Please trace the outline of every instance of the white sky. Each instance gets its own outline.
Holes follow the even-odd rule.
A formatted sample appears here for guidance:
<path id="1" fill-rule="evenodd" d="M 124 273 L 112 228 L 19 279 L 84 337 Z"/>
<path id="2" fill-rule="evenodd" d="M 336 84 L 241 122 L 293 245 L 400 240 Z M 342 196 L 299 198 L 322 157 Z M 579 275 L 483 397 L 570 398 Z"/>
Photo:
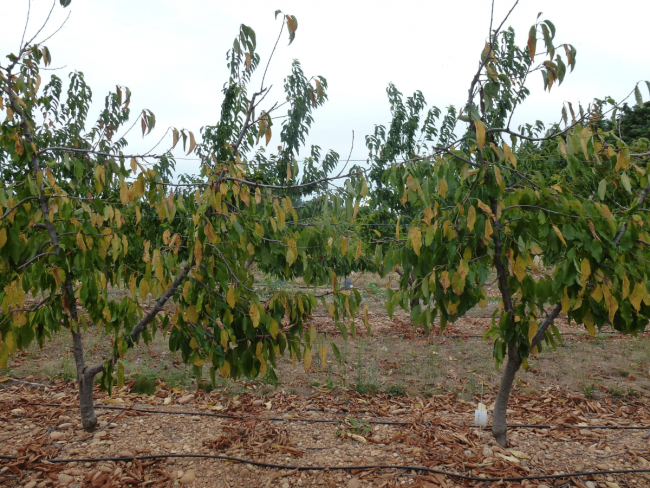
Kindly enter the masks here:
<path id="1" fill-rule="evenodd" d="M 106 93 L 120 83 L 132 90 L 132 115 L 146 107 L 157 116 L 157 129 L 143 141 L 135 130 L 128 137 L 132 151 L 143 151 L 155 144 L 169 126 L 190 129 L 198 136 L 200 127 L 217 123 L 222 99 L 221 88 L 227 80 L 225 54 L 243 22 L 257 33 L 257 49 L 265 65 L 282 23 L 273 19 L 276 8 L 297 17 L 299 24 L 294 43 L 288 47 L 288 33 L 283 33 L 266 81 L 274 87 L 267 101 L 283 100 L 282 83 L 293 59 L 299 59 L 307 76 L 322 75 L 329 81 L 329 102 L 315 113 L 315 122 L 301 157 L 307 155 L 311 144 L 320 145 L 324 152 L 334 148 L 344 160 L 350 151 L 351 135 L 356 132 L 352 159 L 366 159 L 365 137 L 376 124 L 389 124 L 390 116 L 385 89 L 391 81 L 406 95 L 421 89 L 429 105 L 462 107 L 489 29 L 491 0 L 456 0 L 347 1 L 243 0 L 233 2 L 202 0 L 171 1 L 167 0 L 74 0 L 66 10 L 58 4 L 45 33 L 52 33 L 70 12 L 70 19 L 60 32 L 47 43 L 52 55 L 52 67 L 67 66 L 56 73 L 65 79 L 71 70 L 83 71 L 93 91 L 95 113 L 101 108 Z M 611 96 L 618 100 L 627 95 L 637 81 L 650 79 L 650 54 L 646 29 L 650 6 L 646 0 L 546 0 L 542 1 L 522 0 L 504 26 L 513 26 L 522 44 L 539 11 L 557 26 L 556 42 L 573 44 L 578 52 L 575 72 L 567 75 L 562 86 L 545 93 L 540 73 L 535 73 L 529 85 L 533 93 L 515 116 L 515 123 L 558 120 L 563 101 L 588 103 L 595 97 Z M 0 36 L 0 56 L 17 51 L 27 12 L 27 0 L 0 0 L 4 19 Z M 51 0 L 33 0 L 28 37 L 40 26 L 51 4 Z M 495 25 L 500 22 L 515 0 L 496 0 Z M 198 166 L 195 160 L 179 160 L 179 171 L 195 172 Z M 277 124 L 270 147 L 278 146 L 280 128 Z M 645 82 L 641 88 L 645 101 L 649 98 Z"/>

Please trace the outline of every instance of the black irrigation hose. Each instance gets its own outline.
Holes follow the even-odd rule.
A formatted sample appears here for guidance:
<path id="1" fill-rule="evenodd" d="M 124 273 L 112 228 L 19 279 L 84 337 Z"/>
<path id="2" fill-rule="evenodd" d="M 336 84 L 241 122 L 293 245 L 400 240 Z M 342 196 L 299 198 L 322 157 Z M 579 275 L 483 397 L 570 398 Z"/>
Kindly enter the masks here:
<path id="1" fill-rule="evenodd" d="M 486 482 L 535 480 L 548 479 L 554 479 L 580 476 L 643 473 L 650 473 L 650 469 L 639 469 L 600 471 L 518 477 L 500 478 L 484 478 L 471 476 L 420 466 L 382 465 L 340 466 L 292 466 L 261 462 L 226 456 L 216 455 L 188 454 L 162 454 L 130 457 L 92 458 L 50 459 L 40 461 L 49 463 L 92 462 L 104 462 L 108 461 L 117 462 L 129 462 L 135 459 L 141 461 L 154 459 L 175 458 L 192 458 L 215 459 L 238 462 L 262 467 L 279 469 L 305 471 L 344 470 L 392 469 L 422 471 L 439 474 L 465 480 Z M 0 455 L 0 459 L 13 460 L 19 460 L 19 457 L 13 456 Z"/>
<path id="2" fill-rule="evenodd" d="M 254 420 L 265 420 L 281 422 L 329 423 L 340 423 L 345 419 L 319 419 L 289 418 L 244 416 L 199 412 L 168 411 L 119 407 L 113 406 L 96 405 L 95 408 L 99 409 L 116 410 L 126 410 L 136 412 L 158 414 L 181 415 L 214 417 L 231 419 Z M 542 429 L 564 428 L 569 429 L 599 429 L 622 430 L 645 430 L 650 427 L 644 426 L 582 426 L 562 424 L 554 425 L 528 424 L 513 424 L 506 427 L 514 429 L 519 428 Z M 367 420 L 366 422 L 370 424 L 385 425 L 397 425 L 404 426 L 411 425 L 414 423 L 408 422 Z M 66 407 L 66 405 L 29 402 L 22 402 L 22 404 L 36 406 Z M 431 426 L 431 422 L 420 422 L 419 425 L 424 425 Z M 471 425 L 467 426 L 471 428 L 479 428 L 479 426 Z M 491 425 L 487 425 L 481 428 L 491 428 Z M 0 401 L 0 404 L 9 402 Z"/>

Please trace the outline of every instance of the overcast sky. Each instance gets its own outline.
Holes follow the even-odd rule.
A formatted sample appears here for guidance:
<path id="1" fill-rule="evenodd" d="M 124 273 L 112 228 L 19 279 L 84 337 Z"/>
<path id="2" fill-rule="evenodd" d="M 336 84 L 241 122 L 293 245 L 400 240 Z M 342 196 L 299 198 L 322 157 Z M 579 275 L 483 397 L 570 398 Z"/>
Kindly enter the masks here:
<path id="1" fill-rule="evenodd" d="M 406 95 L 421 89 L 429 105 L 462 107 L 489 29 L 491 1 L 487 0 L 325 1 L 264 0 L 228 2 L 209 0 L 74 0 L 66 10 L 57 4 L 45 33 L 53 32 L 70 12 L 70 18 L 60 32 L 47 43 L 52 55 L 52 67 L 66 66 L 55 73 L 65 78 L 72 69 L 82 71 L 94 93 L 95 113 L 101 108 L 106 93 L 118 84 L 130 87 L 133 94 L 131 106 L 134 116 L 143 108 L 151 109 L 157 116 L 157 129 L 144 140 L 133 131 L 128 139 L 133 150 L 143 151 L 155 144 L 169 126 L 190 129 L 198 136 L 200 127 L 217 123 L 222 97 L 221 90 L 228 77 L 224 58 L 242 22 L 256 31 L 258 51 L 265 65 L 282 23 L 273 19 L 276 8 L 296 16 L 299 24 L 294 43 L 289 47 L 286 31 L 279 44 L 266 80 L 274 86 L 267 100 L 283 100 L 282 83 L 293 59 L 299 59 L 307 76 L 322 75 L 329 81 L 329 101 L 314 114 L 316 120 L 307 143 L 334 150 L 347 158 L 354 130 L 355 141 L 352 159 L 366 159 L 365 137 L 377 125 L 391 122 L 385 89 L 391 81 Z M 557 43 L 572 43 L 578 51 L 576 70 L 560 86 L 545 94 L 540 73 L 535 73 L 529 85 L 533 93 L 515 116 L 514 122 L 558 121 L 563 101 L 588 103 L 595 97 L 611 96 L 618 100 L 627 95 L 637 81 L 650 79 L 650 53 L 647 32 L 650 4 L 645 0 L 521 0 L 505 25 L 514 27 L 522 44 L 539 11 L 557 26 Z M 0 56 L 17 51 L 27 12 L 27 0 L 0 0 L 4 19 L 0 36 Z M 51 5 L 51 0 L 33 0 L 27 37 L 41 25 Z M 514 0 L 496 0 L 494 17 L 497 24 L 512 6 Z M 179 160 L 179 171 L 195 172 L 198 166 L 196 160 Z M 270 146 L 279 145 L 279 125 Z M 644 82 L 642 90 L 645 101 L 649 98 Z"/>

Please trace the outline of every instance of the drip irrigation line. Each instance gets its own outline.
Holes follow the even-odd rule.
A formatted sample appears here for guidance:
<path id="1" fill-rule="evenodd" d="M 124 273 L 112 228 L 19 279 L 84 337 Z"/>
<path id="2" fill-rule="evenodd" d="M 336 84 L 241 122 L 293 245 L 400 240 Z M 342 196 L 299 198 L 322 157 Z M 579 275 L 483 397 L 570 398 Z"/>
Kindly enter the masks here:
<path id="1" fill-rule="evenodd" d="M 141 461 L 170 458 L 187 458 L 216 459 L 230 461 L 262 467 L 298 471 L 312 471 L 339 470 L 348 471 L 378 469 L 391 469 L 420 471 L 438 474 L 471 481 L 490 482 L 506 481 L 510 482 L 529 480 L 556 479 L 580 476 L 589 476 L 619 474 L 650 473 L 650 468 L 631 469 L 625 470 L 593 471 L 574 473 L 513 477 L 491 478 L 477 477 L 420 466 L 386 465 L 334 466 L 297 466 L 268 463 L 221 455 L 193 454 L 161 454 L 129 457 L 51 459 L 39 461 L 48 463 L 95 462 L 131 462 L 135 459 Z M 0 455 L 0 459 L 16 461 L 22 458 L 14 456 Z"/>
<path id="2" fill-rule="evenodd" d="M 130 408 L 113 406 L 95 405 L 95 409 L 120 410 L 134 412 L 156 414 L 183 415 L 213 417 L 240 420 L 265 420 L 279 422 L 329 423 L 333 424 L 340 423 L 346 419 L 315 419 L 297 418 L 245 416 L 200 412 L 171 411 L 161 410 Z M 556 428 L 571 429 L 597 429 L 620 430 L 645 430 L 649 428 L 648 426 L 582 426 L 566 424 L 551 425 L 533 424 L 510 424 L 507 428 L 515 429 L 519 428 L 542 429 L 552 429 Z M 367 420 L 363 421 L 370 424 L 385 425 L 397 425 L 402 426 L 415 425 L 411 422 Z M 67 405 L 61 404 L 53 404 L 29 402 L 22 402 L 22 404 L 36 406 L 66 407 L 71 408 Z M 493 425 L 482 426 L 468 425 L 469 428 L 491 428 Z M 433 426 L 432 422 L 418 422 L 417 425 Z M 0 404 L 10 402 L 0 401 Z M 456 424 L 455 427 L 463 427 Z"/>

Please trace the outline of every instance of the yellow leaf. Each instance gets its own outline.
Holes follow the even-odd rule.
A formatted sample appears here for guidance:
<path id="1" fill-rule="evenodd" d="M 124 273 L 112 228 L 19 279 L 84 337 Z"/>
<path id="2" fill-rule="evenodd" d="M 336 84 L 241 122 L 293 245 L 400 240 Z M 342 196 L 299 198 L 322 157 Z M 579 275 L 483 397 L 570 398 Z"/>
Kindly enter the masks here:
<path id="1" fill-rule="evenodd" d="M 519 282 L 522 282 L 526 275 L 526 271 L 527 261 L 523 258 L 521 254 L 519 254 L 516 259 L 515 265 L 513 271 Z"/>
<path id="2" fill-rule="evenodd" d="M 537 332 L 538 328 L 538 324 L 535 320 L 531 319 L 529 322 L 529 330 L 528 332 L 529 344 L 532 343 L 534 337 Z"/>
<path id="3" fill-rule="evenodd" d="M 501 172 L 499 167 L 498 166 L 494 166 L 494 168 L 495 178 L 498 185 L 503 191 L 505 187 L 503 182 L 502 181 Z"/>
<path id="4" fill-rule="evenodd" d="M 470 205 L 468 212 L 467 221 L 467 226 L 470 232 L 472 232 L 474 228 L 476 220 L 476 210 L 474 206 Z"/>
<path id="5" fill-rule="evenodd" d="M 204 255 L 203 252 L 203 247 L 200 241 L 198 239 L 195 241 L 194 252 L 194 256 L 196 261 L 196 265 L 199 266 L 202 260 Z"/>
<path id="6" fill-rule="evenodd" d="M 439 192 L 442 196 L 444 199 L 446 196 L 448 188 L 448 183 L 447 185 L 446 179 L 442 178 L 440 181 L 439 186 Z"/>
<path id="7" fill-rule="evenodd" d="M 234 308 L 235 306 L 235 298 L 234 289 L 232 285 L 230 285 L 228 290 L 226 299 L 228 304 L 229 304 L 230 308 Z"/>
<path id="8" fill-rule="evenodd" d="M 636 311 L 639 312 L 640 310 L 641 303 L 643 299 L 647 292 L 646 287 L 644 282 L 637 282 L 632 293 L 629 298 L 630 302 Z"/>
<path id="9" fill-rule="evenodd" d="M 615 314 L 618 309 L 618 303 L 615 298 L 611 293 L 609 289 L 606 285 L 602 285 L 601 287 L 603 294 L 604 299 L 609 313 L 609 320 L 610 324 L 613 324 Z"/>
<path id="10" fill-rule="evenodd" d="M 357 260 L 361 257 L 362 253 L 362 245 L 361 241 L 359 241 L 357 247 L 355 256 L 355 260 Z"/>
<path id="11" fill-rule="evenodd" d="M 291 169 L 291 165 L 290 161 L 287 161 L 286 180 L 287 184 L 289 182 L 292 176 Z"/>
<path id="12" fill-rule="evenodd" d="M 256 329 L 258 327 L 260 320 L 260 312 L 256 304 L 255 303 L 251 303 L 249 314 L 253 323 L 253 325 Z"/>
<path id="13" fill-rule="evenodd" d="M 335 318 L 336 308 L 334 304 L 335 303 L 330 303 L 329 307 L 328 308 L 328 314 L 329 314 L 331 318 Z"/>
<path id="14" fill-rule="evenodd" d="M 564 286 L 564 295 L 562 299 L 561 300 L 562 308 L 562 312 L 566 314 L 570 309 L 570 298 L 568 295 L 568 288 Z"/>
<path id="15" fill-rule="evenodd" d="M 255 191 L 255 200 L 256 204 L 260 204 L 261 202 L 261 192 L 259 186 Z"/>
<path id="16" fill-rule="evenodd" d="M 326 371 L 327 367 L 327 355 L 328 351 L 326 346 L 322 344 L 320 345 L 319 352 L 320 360 L 321 364 L 321 368 L 323 372 Z"/>
<path id="17" fill-rule="evenodd" d="M 310 347 L 306 347 L 305 352 L 303 358 L 304 366 L 304 370 L 306 374 L 310 371 L 312 363 L 312 355 Z"/>
<path id="18" fill-rule="evenodd" d="M 222 375 L 224 378 L 228 378 L 230 373 L 230 365 L 228 361 L 226 360 L 222 366 L 220 366 L 220 371 Z"/>
<path id="19" fill-rule="evenodd" d="M 512 456 L 507 456 L 503 454 L 497 452 L 495 455 L 498 457 L 499 457 L 514 463 L 519 463 L 519 461 L 516 457 Z"/>
<path id="20" fill-rule="evenodd" d="M 222 329 L 220 335 L 220 342 L 224 351 L 228 349 L 227 348 L 229 337 L 228 332 L 224 329 Z"/>
<path id="21" fill-rule="evenodd" d="M 530 252 L 534 255 L 539 255 L 543 253 L 543 251 L 540 246 L 536 243 L 532 243 L 531 245 Z"/>
<path id="22" fill-rule="evenodd" d="M 243 185 L 240 190 L 239 194 L 240 198 L 244 203 L 247 206 L 251 205 L 250 204 L 250 197 L 249 190 L 247 185 Z"/>
<path id="23" fill-rule="evenodd" d="M 118 361 L 117 383 L 117 386 L 121 388 L 124 386 L 124 366 L 122 362 Z"/>
<path id="24" fill-rule="evenodd" d="M 272 339 L 276 339 L 279 330 L 277 321 L 273 319 L 272 318 L 269 327 L 269 334 L 274 338 Z"/>
<path id="25" fill-rule="evenodd" d="M 485 143 L 486 134 L 486 130 L 484 124 L 479 120 L 475 121 L 477 146 L 482 149 Z"/>
<path id="26" fill-rule="evenodd" d="M 341 253 L 343 256 L 347 253 L 348 247 L 347 241 L 345 237 L 343 235 L 341 238 Z"/>
<path id="27" fill-rule="evenodd" d="M 510 453 L 511 454 L 517 458 L 522 459 L 531 459 L 528 455 L 523 452 L 510 449 L 509 451 Z"/>
<path id="28" fill-rule="evenodd" d="M 464 290 L 466 279 L 469 269 L 467 264 L 464 259 L 461 259 L 459 267 L 455 273 L 452 279 L 452 289 L 457 295 L 461 295 Z"/>
<path id="29" fill-rule="evenodd" d="M 7 237 L 6 228 L 2 227 L 4 228 L 0 229 L 0 248 L 4 247 L 5 243 L 6 245 Z"/>
<path id="30" fill-rule="evenodd" d="M 189 301 L 189 293 L 191 285 L 191 283 L 188 279 L 188 281 L 186 281 L 184 285 L 182 294 L 185 300 L 185 301 Z"/>
<path id="31" fill-rule="evenodd" d="M 129 193 L 128 186 L 126 182 L 123 182 L 120 188 L 120 199 L 123 205 L 126 205 L 129 201 Z"/>
<path id="32" fill-rule="evenodd" d="M 567 245 L 565 239 L 560 230 L 557 226 L 553 225 L 553 228 L 555 232 L 558 237 L 563 243 L 566 247 Z"/>
<path id="33" fill-rule="evenodd" d="M 87 249 L 85 242 L 81 233 L 80 231 L 76 236 L 76 239 L 79 247 L 82 251 L 86 251 Z"/>
<path id="34" fill-rule="evenodd" d="M 140 207 L 138 206 L 135 207 L 136 215 L 136 225 L 140 222 L 141 218 L 141 214 Z"/>
<path id="35" fill-rule="evenodd" d="M 396 227 L 396 239 L 398 239 L 399 241 L 400 235 L 400 225 L 401 215 L 400 215 L 397 220 Z"/>
<path id="36" fill-rule="evenodd" d="M 591 298 L 593 298 L 597 303 L 601 302 L 603 298 L 603 294 L 601 285 L 596 285 L 596 286 L 591 294 Z"/>
<path id="37" fill-rule="evenodd" d="M 617 158 L 617 162 L 615 167 L 615 171 L 617 172 L 622 169 L 624 170 L 628 168 L 629 167 L 629 163 L 626 158 L 624 154 L 624 151 L 620 150 L 619 150 Z"/>
<path id="38" fill-rule="evenodd" d="M 204 231 L 206 236 L 213 245 L 216 241 L 217 236 L 211 223 L 209 222 L 208 221 L 204 228 Z"/>
<path id="39" fill-rule="evenodd" d="M 367 440 L 363 437 L 357 434 L 352 433 L 348 432 L 347 435 L 349 437 L 361 443 L 366 444 L 367 442 Z"/>
<path id="40" fill-rule="evenodd" d="M 595 337 L 595 329 L 593 316 L 591 310 L 588 310 L 584 317 L 583 318 L 583 322 L 589 334 L 593 337 Z"/>
<path id="41" fill-rule="evenodd" d="M 417 256 L 420 256 L 420 251 L 422 243 L 421 234 L 420 228 L 416 226 L 409 229 L 409 236 L 411 240 L 411 244 Z"/>
<path id="42" fill-rule="evenodd" d="M 259 361 L 261 362 L 259 374 L 263 379 L 266 374 L 267 370 L 267 365 L 262 353 L 263 349 L 263 344 L 262 342 L 258 342 L 256 348 L 256 356 Z"/>
<path id="43" fill-rule="evenodd" d="M 247 246 L 247 249 L 250 256 L 251 254 L 251 256 L 255 254 L 255 246 L 251 243 L 250 242 Z"/>
<path id="44" fill-rule="evenodd" d="M 490 237 L 493 233 L 493 230 L 489 219 L 486 219 L 485 221 L 484 242 L 486 245 L 489 241 Z"/>
<path id="45" fill-rule="evenodd" d="M 444 289 L 445 293 L 446 293 L 448 287 L 450 286 L 449 275 L 448 271 L 445 271 L 440 274 L 440 276 L 439 280 Z"/>
<path id="46" fill-rule="evenodd" d="M 186 312 L 187 320 L 192 323 L 197 324 L 199 319 L 199 315 L 197 310 L 195 306 L 191 304 L 191 306 L 187 308 Z"/>
<path id="47" fill-rule="evenodd" d="M 147 299 L 147 296 L 149 292 L 149 287 L 148 282 L 146 279 L 142 279 L 140 283 L 139 291 L 140 297 L 143 301 Z"/>
<path id="48" fill-rule="evenodd" d="M 261 237 L 264 236 L 264 230 L 262 226 L 258 223 L 256 221 L 255 226 L 255 231 L 257 235 Z"/>
<path id="49" fill-rule="evenodd" d="M 478 201 L 478 206 L 482 211 L 488 215 L 494 220 L 496 220 L 496 218 L 494 214 L 488 205 L 484 204 L 479 198 Z"/>
<path id="50" fill-rule="evenodd" d="M 286 261 L 288 266 L 291 266 L 296 260 L 298 255 L 296 245 L 296 243 L 294 239 L 289 239 L 288 244 L 287 242 Z"/>

